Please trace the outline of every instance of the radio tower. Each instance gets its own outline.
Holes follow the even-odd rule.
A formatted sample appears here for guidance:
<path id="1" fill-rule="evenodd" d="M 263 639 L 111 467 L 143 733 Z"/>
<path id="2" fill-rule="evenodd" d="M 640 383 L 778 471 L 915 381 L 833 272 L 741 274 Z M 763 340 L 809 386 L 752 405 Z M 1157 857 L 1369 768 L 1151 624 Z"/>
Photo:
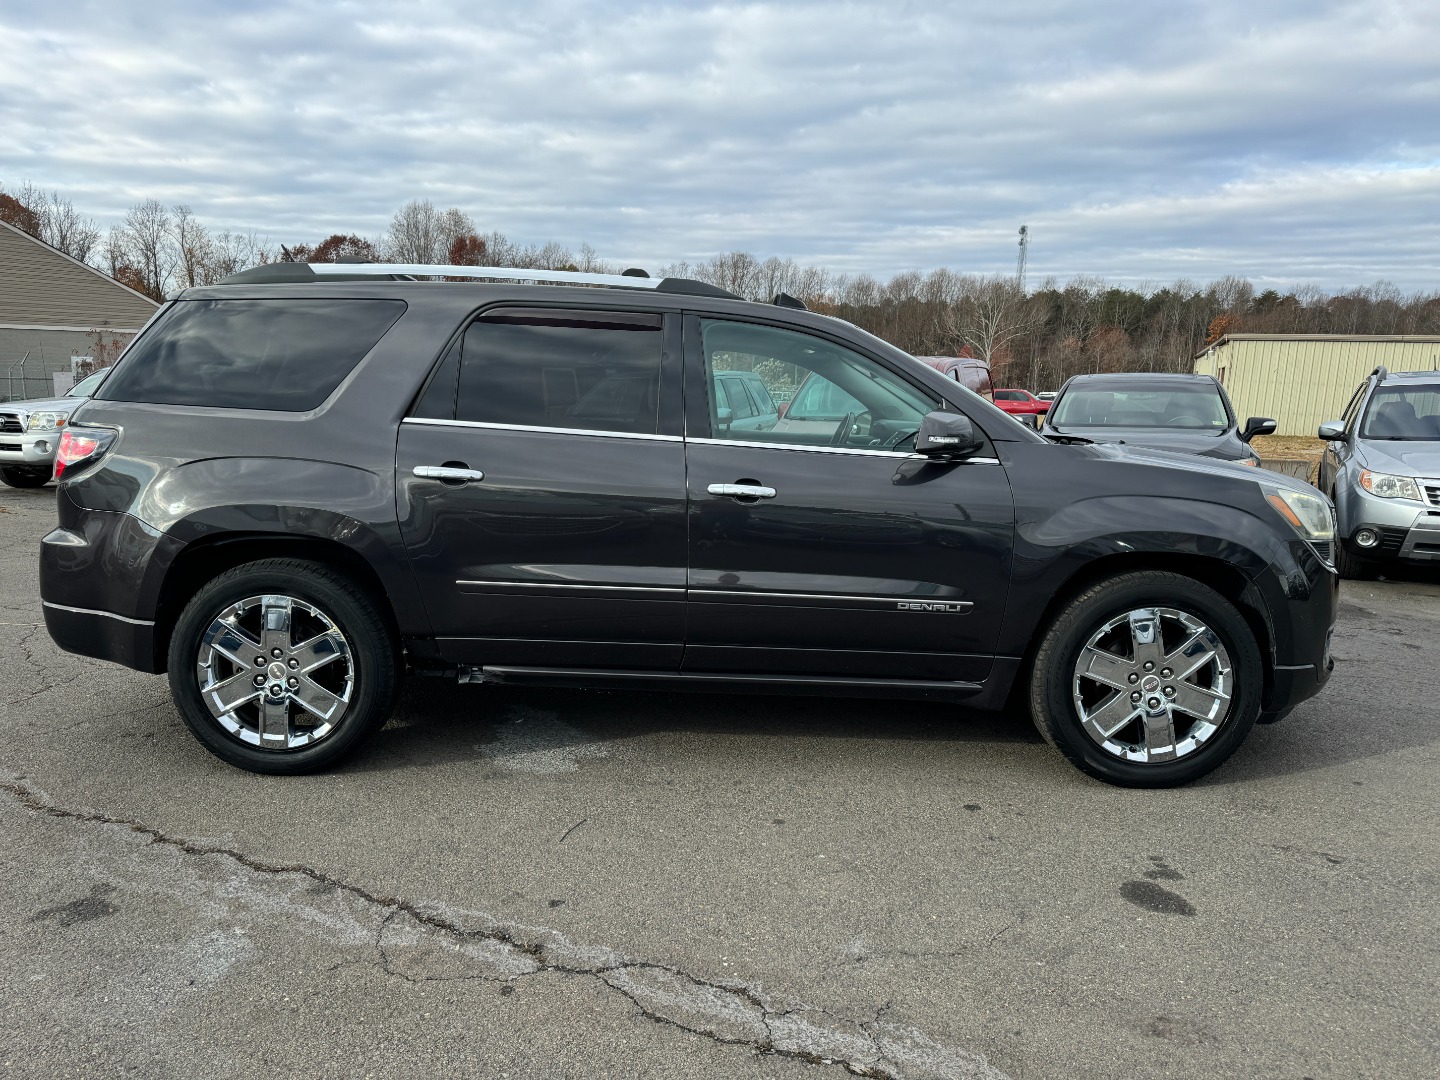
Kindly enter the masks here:
<path id="1" fill-rule="evenodd" d="M 1016 269 L 1016 276 L 1017 282 L 1023 294 L 1026 287 L 1026 273 L 1028 250 L 1028 225 L 1022 225 L 1019 230 L 1019 239 Z"/>

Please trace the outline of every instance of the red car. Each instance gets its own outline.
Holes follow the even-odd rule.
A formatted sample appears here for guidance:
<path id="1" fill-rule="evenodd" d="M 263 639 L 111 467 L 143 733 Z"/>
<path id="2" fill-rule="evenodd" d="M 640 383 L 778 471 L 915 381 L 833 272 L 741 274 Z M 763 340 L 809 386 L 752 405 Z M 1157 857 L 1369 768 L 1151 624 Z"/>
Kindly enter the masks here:
<path id="1" fill-rule="evenodd" d="M 1004 411 L 1013 415 L 1032 426 L 1038 427 L 1042 416 L 1049 411 L 1051 402 L 1040 399 L 1028 391 L 1021 389 L 995 389 L 994 394 L 994 404 Z"/>
<path id="2" fill-rule="evenodd" d="M 982 360 L 971 357 L 918 356 L 917 359 L 948 377 L 953 379 L 985 398 L 993 400 L 993 388 L 991 382 L 989 366 Z"/>

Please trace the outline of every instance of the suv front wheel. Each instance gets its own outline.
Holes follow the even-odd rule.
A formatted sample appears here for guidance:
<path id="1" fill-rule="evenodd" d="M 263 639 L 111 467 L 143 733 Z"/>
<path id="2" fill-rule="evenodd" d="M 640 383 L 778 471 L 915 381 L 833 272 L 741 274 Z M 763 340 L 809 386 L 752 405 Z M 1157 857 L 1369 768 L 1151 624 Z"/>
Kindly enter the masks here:
<path id="1" fill-rule="evenodd" d="M 1214 770 L 1239 747 L 1258 717 L 1263 686 L 1262 655 L 1252 632 L 1236 608 L 1218 593 L 1194 579 L 1167 572 L 1145 571 L 1119 575 L 1086 589 L 1063 608 L 1045 634 L 1036 655 L 1030 687 L 1031 714 L 1042 735 L 1082 771 L 1110 783 L 1134 787 L 1168 787 L 1186 784 Z"/>
<path id="2" fill-rule="evenodd" d="M 245 564 L 217 576 L 190 600 L 177 622 L 169 646 L 168 671 L 173 696 L 188 727 L 211 752 L 231 764 L 257 773 L 294 774 L 322 769 L 354 749 L 364 737 L 380 727 L 393 709 L 398 687 L 397 647 L 383 617 L 363 589 L 324 564 L 294 559 L 272 559 Z"/>

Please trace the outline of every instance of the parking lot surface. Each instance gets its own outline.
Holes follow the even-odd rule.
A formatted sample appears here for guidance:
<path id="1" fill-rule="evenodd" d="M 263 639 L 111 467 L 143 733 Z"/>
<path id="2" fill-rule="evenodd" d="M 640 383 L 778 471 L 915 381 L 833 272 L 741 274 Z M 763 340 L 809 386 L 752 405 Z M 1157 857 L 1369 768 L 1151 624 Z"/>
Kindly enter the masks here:
<path id="1" fill-rule="evenodd" d="M 1257 729 L 1233 760 L 1205 781 L 1176 791 L 1115 790 L 1085 778 L 1042 743 L 1023 716 L 977 717 L 927 703 L 526 690 L 412 681 L 396 717 L 364 752 L 330 774 L 297 778 L 257 777 L 220 764 L 190 736 L 170 703 L 166 680 L 58 652 L 44 631 L 35 577 L 38 539 L 54 525 L 53 491 L 0 491 L 0 1064 L 0 1075 L 651 1077 L 1428 1077 L 1436 1074 L 1440 733 L 1440 587 L 1433 578 L 1345 585 L 1331 686 L 1279 725 Z"/>

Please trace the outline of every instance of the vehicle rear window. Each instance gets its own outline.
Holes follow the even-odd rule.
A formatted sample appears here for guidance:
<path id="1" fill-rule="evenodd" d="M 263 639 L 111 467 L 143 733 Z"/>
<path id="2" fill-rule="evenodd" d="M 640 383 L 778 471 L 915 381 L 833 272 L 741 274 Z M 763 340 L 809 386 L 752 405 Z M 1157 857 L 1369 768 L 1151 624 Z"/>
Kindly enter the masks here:
<path id="1" fill-rule="evenodd" d="M 182 300 L 138 342 L 102 386 L 97 398 L 107 400 L 298 412 L 318 407 L 406 310 L 403 300 L 307 299 Z"/>

